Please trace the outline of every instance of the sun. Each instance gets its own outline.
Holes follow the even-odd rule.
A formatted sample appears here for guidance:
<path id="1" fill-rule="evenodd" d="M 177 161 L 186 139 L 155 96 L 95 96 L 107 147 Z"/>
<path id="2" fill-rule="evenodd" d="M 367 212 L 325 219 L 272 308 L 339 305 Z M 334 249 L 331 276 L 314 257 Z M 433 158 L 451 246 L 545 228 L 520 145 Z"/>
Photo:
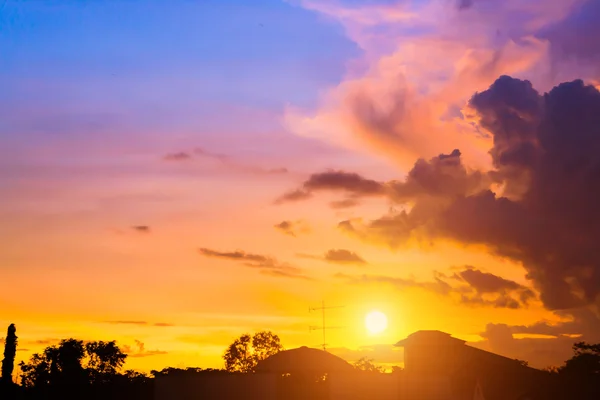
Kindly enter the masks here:
<path id="1" fill-rule="evenodd" d="M 387 328 L 388 322 L 386 315 L 379 311 L 372 311 L 366 315 L 365 321 L 365 325 L 367 330 L 370 334 L 377 334 L 383 332 Z"/>

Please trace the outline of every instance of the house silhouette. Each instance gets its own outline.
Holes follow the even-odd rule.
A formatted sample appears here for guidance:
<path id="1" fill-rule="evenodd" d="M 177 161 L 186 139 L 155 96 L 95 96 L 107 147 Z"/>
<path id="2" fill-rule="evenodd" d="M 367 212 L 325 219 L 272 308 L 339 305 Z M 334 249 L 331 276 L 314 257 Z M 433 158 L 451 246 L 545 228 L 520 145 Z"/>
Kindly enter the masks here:
<path id="1" fill-rule="evenodd" d="M 486 400 L 527 399 L 547 398 L 552 391 L 550 375 L 546 372 L 523 365 L 520 361 L 469 346 L 466 341 L 452 337 L 449 333 L 433 330 L 422 330 L 414 333 L 394 345 L 404 348 L 405 375 L 404 384 L 406 398 L 437 398 L 441 396 L 448 399 L 466 399 L 473 398 L 474 388 L 480 385 L 481 391 Z"/>

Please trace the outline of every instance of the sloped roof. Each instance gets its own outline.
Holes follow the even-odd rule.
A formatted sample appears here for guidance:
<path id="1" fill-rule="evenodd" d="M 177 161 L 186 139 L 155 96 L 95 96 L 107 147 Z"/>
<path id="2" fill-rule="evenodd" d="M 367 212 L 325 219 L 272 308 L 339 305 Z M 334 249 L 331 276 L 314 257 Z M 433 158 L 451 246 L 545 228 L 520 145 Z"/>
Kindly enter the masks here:
<path id="1" fill-rule="evenodd" d="M 279 373 L 310 372 L 326 373 L 335 372 L 349 372 L 354 370 L 353 366 L 341 358 L 322 350 L 304 346 L 299 348 L 282 351 L 259 362 L 256 368 L 256 372 L 274 372 Z"/>
<path id="2" fill-rule="evenodd" d="M 466 341 L 452 337 L 450 334 L 437 330 L 421 330 L 411 334 L 406 338 L 396 343 L 395 346 L 403 347 L 403 346 L 411 344 L 455 344 L 464 344 Z"/>

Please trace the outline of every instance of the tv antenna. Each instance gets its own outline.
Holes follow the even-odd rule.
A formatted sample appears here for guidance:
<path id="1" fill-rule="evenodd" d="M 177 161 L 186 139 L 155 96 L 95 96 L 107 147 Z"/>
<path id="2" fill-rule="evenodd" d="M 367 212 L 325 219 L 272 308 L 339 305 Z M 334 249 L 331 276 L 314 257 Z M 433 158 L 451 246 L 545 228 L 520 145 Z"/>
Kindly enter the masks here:
<path id="1" fill-rule="evenodd" d="M 322 326 L 309 326 L 309 331 L 318 330 L 322 330 L 322 335 L 323 341 L 322 346 L 324 351 L 326 351 L 326 345 L 327 347 L 326 338 L 326 330 L 333 329 L 340 329 L 343 327 L 335 326 L 330 327 L 326 325 L 325 310 L 332 309 L 342 308 L 345 306 L 326 306 L 323 300 L 320 307 L 309 307 L 309 313 L 315 311 L 321 311 L 322 315 Z"/>

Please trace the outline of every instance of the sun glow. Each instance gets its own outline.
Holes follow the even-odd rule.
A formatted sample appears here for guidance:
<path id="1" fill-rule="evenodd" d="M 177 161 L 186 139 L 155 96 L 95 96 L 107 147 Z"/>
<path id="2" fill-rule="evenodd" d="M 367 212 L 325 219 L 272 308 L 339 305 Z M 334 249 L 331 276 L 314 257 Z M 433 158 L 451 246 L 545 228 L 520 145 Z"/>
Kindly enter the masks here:
<path id="1" fill-rule="evenodd" d="M 388 321 L 386 315 L 379 311 L 372 311 L 366 315 L 365 321 L 365 325 L 367 330 L 370 334 L 377 334 L 382 332 L 386 329 L 388 325 Z"/>

